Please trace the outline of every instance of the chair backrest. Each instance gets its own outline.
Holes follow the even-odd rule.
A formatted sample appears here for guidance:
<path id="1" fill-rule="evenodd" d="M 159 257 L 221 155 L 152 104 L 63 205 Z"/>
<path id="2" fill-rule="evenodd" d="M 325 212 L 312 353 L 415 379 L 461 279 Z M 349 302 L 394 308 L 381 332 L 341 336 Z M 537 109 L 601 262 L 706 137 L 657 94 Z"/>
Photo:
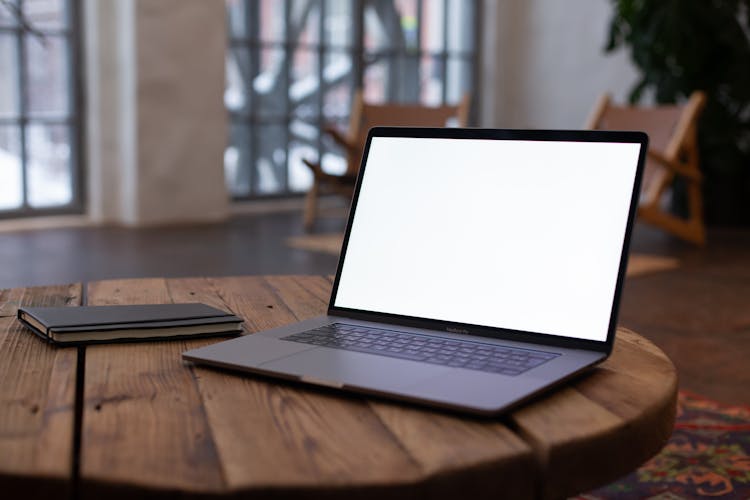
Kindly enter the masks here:
<path id="1" fill-rule="evenodd" d="M 349 126 L 348 136 L 350 143 L 357 146 L 349 153 L 347 173 L 354 174 L 358 170 L 362 153 L 366 140 L 368 130 L 375 126 L 443 127 L 448 126 L 455 126 L 462 127 L 467 125 L 470 105 L 470 96 L 466 93 L 458 104 L 452 105 L 445 105 L 437 107 L 432 107 L 410 104 L 372 104 L 364 102 L 362 91 L 358 90 L 354 96 Z"/>
<path id="2" fill-rule="evenodd" d="M 587 128 L 605 130 L 638 130 L 646 132 L 649 136 L 649 152 L 641 188 L 641 205 L 657 205 L 662 195 L 670 186 L 678 168 L 684 173 L 699 178 L 697 142 L 697 121 L 706 99 L 704 92 L 694 91 L 685 103 L 677 105 L 637 106 L 624 106 L 612 104 L 609 94 L 605 94 L 600 98 L 588 120 Z M 664 161 L 667 162 L 675 168 L 664 168 Z M 657 157 L 664 160 L 656 161 Z"/>
<path id="3" fill-rule="evenodd" d="M 641 130 L 649 134 L 649 148 L 647 153 L 646 166 L 642 180 L 638 213 L 640 219 L 657 226 L 679 237 L 697 244 L 705 243 L 705 228 L 703 224 L 701 184 L 697 142 L 698 119 L 706 101 L 705 93 L 695 90 L 684 104 L 646 107 L 622 106 L 614 105 L 606 94 L 600 98 L 588 121 L 588 129 Z M 676 177 L 684 178 L 687 198 L 686 217 L 672 214 L 664 195 L 671 191 Z"/>
<path id="4" fill-rule="evenodd" d="M 678 105 L 640 106 L 623 106 L 613 104 L 609 95 L 605 94 L 600 98 L 587 123 L 587 128 L 605 130 L 640 130 L 646 132 L 649 136 L 649 148 L 654 150 L 671 159 L 676 157 L 687 142 L 691 140 L 697 129 L 697 119 L 705 102 L 705 94 L 700 91 L 694 91 L 686 103 Z"/>

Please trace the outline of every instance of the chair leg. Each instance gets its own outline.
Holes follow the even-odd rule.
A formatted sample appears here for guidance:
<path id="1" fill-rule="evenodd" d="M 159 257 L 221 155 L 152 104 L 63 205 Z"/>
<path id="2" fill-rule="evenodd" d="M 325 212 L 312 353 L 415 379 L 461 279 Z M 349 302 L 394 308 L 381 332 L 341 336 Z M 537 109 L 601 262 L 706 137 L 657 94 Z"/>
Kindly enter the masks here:
<path id="1" fill-rule="evenodd" d="M 639 217 L 642 221 L 653 225 L 677 237 L 699 246 L 705 245 L 705 229 L 701 221 L 681 218 L 652 207 L 639 207 L 638 213 Z"/>
<path id="2" fill-rule="evenodd" d="M 319 191 L 318 181 L 314 180 L 312 185 L 305 198 L 304 219 L 303 218 L 304 229 L 309 232 L 313 227 L 317 214 L 317 206 Z"/>
<path id="3" fill-rule="evenodd" d="M 699 245 L 704 245 L 706 241 L 706 235 L 705 224 L 703 214 L 703 205 L 701 189 L 701 185 L 695 181 L 688 184 L 688 192 L 689 214 L 690 221 L 694 235 L 695 242 Z"/>

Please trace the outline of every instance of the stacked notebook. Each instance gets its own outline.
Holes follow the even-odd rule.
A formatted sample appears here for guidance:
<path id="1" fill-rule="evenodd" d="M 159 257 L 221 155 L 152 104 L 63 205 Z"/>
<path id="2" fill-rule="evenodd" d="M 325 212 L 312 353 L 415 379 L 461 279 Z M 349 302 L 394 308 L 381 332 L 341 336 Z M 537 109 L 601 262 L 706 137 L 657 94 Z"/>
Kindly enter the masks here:
<path id="1" fill-rule="evenodd" d="M 23 307 L 18 310 L 18 319 L 42 338 L 54 344 L 82 344 L 174 338 L 236 334 L 241 332 L 242 319 L 234 315 L 201 303 L 177 304 L 104 306 L 58 307 Z"/>

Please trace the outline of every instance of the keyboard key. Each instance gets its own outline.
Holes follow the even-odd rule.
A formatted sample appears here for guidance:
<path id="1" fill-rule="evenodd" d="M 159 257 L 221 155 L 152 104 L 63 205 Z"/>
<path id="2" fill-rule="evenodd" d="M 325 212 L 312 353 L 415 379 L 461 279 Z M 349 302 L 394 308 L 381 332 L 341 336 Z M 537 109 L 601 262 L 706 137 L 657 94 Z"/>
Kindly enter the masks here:
<path id="1" fill-rule="evenodd" d="M 300 332 L 283 338 L 285 340 L 332 348 L 425 362 L 446 366 L 515 376 L 555 358 L 558 354 L 522 349 L 506 348 L 473 341 L 466 342 L 402 333 L 396 331 L 348 325 L 336 323 L 304 332 Z"/>

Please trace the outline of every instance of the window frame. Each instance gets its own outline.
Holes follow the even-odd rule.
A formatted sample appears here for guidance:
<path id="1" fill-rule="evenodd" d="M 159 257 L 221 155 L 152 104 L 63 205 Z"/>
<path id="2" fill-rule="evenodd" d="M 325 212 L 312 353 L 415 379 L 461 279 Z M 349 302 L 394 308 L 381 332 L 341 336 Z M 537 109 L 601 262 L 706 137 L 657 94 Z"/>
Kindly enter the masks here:
<path id="1" fill-rule="evenodd" d="M 28 110 L 28 37 L 32 36 L 21 25 L 9 26 L 0 26 L 0 33 L 13 35 L 16 45 L 15 49 L 18 93 L 17 97 L 18 113 L 11 117 L 0 117 L 0 126 L 12 127 L 17 130 L 20 150 L 22 202 L 18 208 L 0 209 L 0 220 L 25 217 L 73 214 L 82 214 L 85 210 L 85 180 L 84 129 L 85 105 L 84 94 L 82 9 L 81 0 L 64 0 L 68 24 L 62 28 L 38 30 L 44 34 L 52 34 L 65 39 L 68 47 L 67 56 L 68 85 L 66 91 L 68 103 L 67 118 L 34 117 Z M 64 205 L 37 208 L 30 205 L 28 199 L 28 166 L 30 155 L 27 136 L 27 126 L 36 124 L 46 126 L 65 126 L 69 133 L 71 189 L 71 201 Z M 22 13 L 25 0 L 16 0 L 17 7 Z"/>
<path id="2" fill-rule="evenodd" d="M 325 97 L 328 87 L 323 75 L 325 57 L 330 54 L 345 53 L 351 57 L 352 69 L 353 91 L 364 86 L 366 63 L 365 57 L 422 61 L 425 56 L 439 60 L 443 73 L 440 106 L 448 101 L 448 61 L 458 61 L 471 65 L 471 86 L 467 90 L 472 96 L 469 118 L 469 124 L 476 124 L 481 86 L 482 36 L 484 2 L 480 0 L 471 0 L 474 14 L 472 50 L 451 50 L 448 46 L 448 17 L 450 0 L 442 0 L 442 26 L 443 38 L 440 50 L 429 50 L 424 47 L 420 29 L 417 38 L 416 48 L 413 52 L 403 48 L 391 48 L 369 51 L 365 46 L 365 20 L 366 0 L 355 0 L 351 2 L 353 18 L 351 46 L 337 46 L 326 42 L 324 28 L 327 0 L 319 0 L 319 13 L 317 22 L 318 42 L 303 44 L 287 38 L 291 25 L 291 10 L 292 0 L 284 0 L 284 39 L 280 41 L 261 40 L 259 29 L 259 2 L 255 0 L 239 0 L 243 5 L 244 16 L 241 35 L 234 34 L 229 22 L 227 51 L 237 49 L 244 50 L 248 54 L 250 74 L 258 76 L 261 50 L 276 49 L 291 53 L 301 48 L 316 53 L 318 82 L 315 125 L 320 132 L 333 121 L 323 113 Z M 266 119 L 259 116 L 253 104 L 254 92 L 243 92 L 247 101 L 244 107 L 248 111 L 234 111 L 227 108 L 231 143 L 231 134 L 235 127 L 246 130 L 249 137 L 243 145 L 249 152 L 249 165 L 239 164 L 239 169 L 245 169 L 249 178 L 249 192 L 242 194 L 231 193 L 232 201 L 241 201 L 295 198 L 305 196 L 304 192 L 292 190 L 289 182 L 290 160 L 290 146 L 294 139 L 290 131 L 290 124 L 295 119 L 289 93 L 285 91 L 283 116 Z M 257 181 L 258 135 L 257 128 L 268 125 L 283 126 L 286 147 L 283 189 L 272 193 L 259 192 Z M 284 61 L 282 78 L 286 89 L 290 86 L 293 58 L 287 56 Z M 321 159 L 331 148 L 325 146 L 324 134 L 318 133 L 316 144 L 317 158 Z M 417 10 L 417 25 L 422 27 L 424 0 L 416 0 Z M 251 9 L 251 4 L 256 10 L 255 18 Z"/>

